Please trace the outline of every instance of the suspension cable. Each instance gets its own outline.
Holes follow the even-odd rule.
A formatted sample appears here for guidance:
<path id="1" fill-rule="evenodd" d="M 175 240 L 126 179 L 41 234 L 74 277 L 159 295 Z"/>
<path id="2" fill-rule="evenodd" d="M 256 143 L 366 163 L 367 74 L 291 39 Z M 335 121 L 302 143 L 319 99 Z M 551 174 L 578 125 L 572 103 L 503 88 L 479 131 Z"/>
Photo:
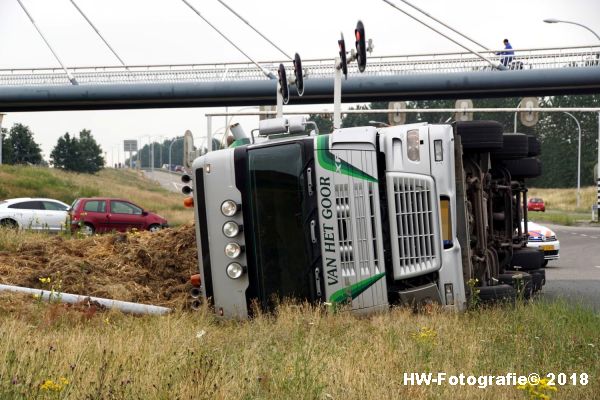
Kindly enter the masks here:
<path id="1" fill-rule="evenodd" d="M 49 49 L 64 71 L 72 85 L 76 85 L 78 84 L 76 80 L 73 76 L 67 69 L 62 62 L 56 53 L 39 28 L 36 24 L 33 18 L 24 5 L 21 0 L 17 0 L 17 1 L 25 13 L 28 17 L 35 28 Z"/>
<path id="2" fill-rule="evenodd" d="M 126 65 L 116 52 L 105 39 L 99 31 L 92 22 L 80 8 L 75 2 L 75 0 L 70 0 L 73 5 L 88 23 L 94 30 L 97 34 L 110 50 L 119 61 L 122 65 L 126 67 Z"/>
<path id="3" fill-rule="evenodd" d="M 490 49 L 471 38 L 462 33 L 426 12 L 426 11 L 418 7 L 406 0 L 398 0 L 406 4 L 420 12 L 435 21 L 454 32 L 466 39 L 479 46 L 485 50 L 490 51 Z"/>
<path id="4" fill-rule="evenodd" d="M 183 4 L 184 3 L 191 9 L 203 20 L 221 36 L 227 41 L 234 47 L 249 60 L 259 68 L 263 73 L 266 76 L 270 79 L 276 79 L 275 75 L 260 65 L 253 59 L 248 55 L 230 39 L 217 28 L 206 19 L 201 13 L 186 0 L 182 0 Z"/>
<path id="5" fill-rule="evenodd" d="M 225 7 L 235 15 L 242 21 L 246 24 L 258 34 L 269 43 L 285 56 L 285 57 L 289 59 L 293 59 L 293 57 L 292 57 L 285 52 L 262 33 L 259 31 L 253 26 L 245 19 L 228 5 L 222 0 L 216 0 L 218 1 Z"/>
<path id="6" fill-rule="evenodd" d="M 450 37 L 441 32 L 425 22 L 417 18 L 411 14 L 404 10 L 400 8 L 389 0 L 381 0 L 394 8 L 427 27 L 442 36 L 475 55 L 489 63 L 493 68 L 500 69 L 506 69 L 506 67 L 499 63 L 495 63 L 490 59 L 484 56 L 478 52 L 464 45 Z"/>

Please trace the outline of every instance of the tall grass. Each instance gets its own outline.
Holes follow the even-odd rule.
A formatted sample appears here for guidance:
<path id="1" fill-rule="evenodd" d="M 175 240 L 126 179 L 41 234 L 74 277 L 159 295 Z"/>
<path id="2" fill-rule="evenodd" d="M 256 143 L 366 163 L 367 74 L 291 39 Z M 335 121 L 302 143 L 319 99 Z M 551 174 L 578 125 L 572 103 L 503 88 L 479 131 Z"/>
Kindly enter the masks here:
<path id="1" fill-rule="evenodd" d="M 592 205 L 597 203 L 597 190 L 595 186 L 581 188 L 580 195 L 581 193 L 580 207 L 577 208 L 577 189 L 550 189 L 530 188 L 528 192 L 528 198 L 536 197 L 540 197 L 545 201 L 546 211 L 557 211 L 555 210 L 574 212 L 590 212 Z"/>
<path id="2" fill-rule="evenodd" d="M 156 212 L 165 217 L 171 225 L 179 225 L 192 222 L 193 217 L 193 211 L 182 206 L 183 195 L 167 191 L 154 182 L 148 179 L 140 172 L 128 170 L 106 169 L 94 175 L 73 173 L 51 168 L 28 166 L 19 166 L 1 165 L 0 170 L 0 199 L 20 197 L 45 197 L 57 199 L 69 204 L 79 197 L 87 197 L 100 196 L 126 198 L 147 210 Z"/>
<path id="3" fill-rule="evenodd" d="M 410 386 L 403 383 L 404 372 L 444 372 L 448 374 L 498 375 L 540 373 L 588 373 L 588 385 L 559 386 L 553 398 L 572 399 L 591 399 L 600 392 L 600 356 L 599 315 L 589 310 L 560 303 L 537 303 L 505 308 L 493 308 L 458 314 L 434 311 L 419 316 L 401 308 L 367 318 L 359 318 L 346 313 L 332 314 L 318 307 L 284 305 L 273 315 L 259 315 L 248 321 L 217 322 L 206 309 L 194 314 L 178 313 L 164 317 L 132 317 L 116 313 L 96 314 L 90 309 L 70 310 L 60 305 L 46 305 L 5 295 L 0 310 L 0 392 L 7 398 L 123 399 L 127 398 L 160 399 L 431 399 L 435 398 L 502 399 L 530 398 L 515 386 L 491 386 L 483 390 L 472 386 L 452 386 L 446 383 L 432 386 Z M 19 312 L 11 311 L 11 304 L 19 303 Z"/>

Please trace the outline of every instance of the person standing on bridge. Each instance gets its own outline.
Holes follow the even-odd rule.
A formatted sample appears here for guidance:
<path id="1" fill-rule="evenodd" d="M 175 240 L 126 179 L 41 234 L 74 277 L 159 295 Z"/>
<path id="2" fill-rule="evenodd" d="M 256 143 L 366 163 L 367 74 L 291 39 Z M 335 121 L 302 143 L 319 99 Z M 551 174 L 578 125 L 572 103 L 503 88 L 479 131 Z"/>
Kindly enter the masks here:
<path id="1" fill-rule="evenodd" d="M 505 66 L 506 68 L 513 60 L 514 56 L 514 52 L 512 47 L 508 39 L 504 39 L 503 42 L 505 46 L 504 51 L 496 53 L 496 55 L 500 55 L 504 56 L 501 59 L 501 64 Z"/>

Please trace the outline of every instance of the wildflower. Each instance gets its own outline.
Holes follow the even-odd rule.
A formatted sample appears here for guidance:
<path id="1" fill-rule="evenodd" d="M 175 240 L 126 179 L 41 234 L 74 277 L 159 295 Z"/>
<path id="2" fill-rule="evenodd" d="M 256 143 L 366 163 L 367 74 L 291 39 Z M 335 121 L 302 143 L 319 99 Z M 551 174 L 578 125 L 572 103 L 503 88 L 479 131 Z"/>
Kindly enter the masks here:
<path id="1" fill-rule="evenodd" d="M 46 284 L 44 283 L 49 283 L 51 282 L 51 278 L 49 277 L 45 277 L 47 278 L 39 278 L 39 280 L 40 282 Z"/>
<path id="2" fill-rule="evenodd" d="M 421 342 L 434 342 L 437 336 L 437 334 L 433 329 L 426 327 L 421 327 L 419 331 L 415 333 L 412 334 L 412 336 L 416 341 Z"/>
<path id="3" fill-rule="evenodd" d="M 196 337 L 197 339 L 201 339 L 206 333 L 206 331 L 205 330 L 201 330 L 196 333 Z"/>

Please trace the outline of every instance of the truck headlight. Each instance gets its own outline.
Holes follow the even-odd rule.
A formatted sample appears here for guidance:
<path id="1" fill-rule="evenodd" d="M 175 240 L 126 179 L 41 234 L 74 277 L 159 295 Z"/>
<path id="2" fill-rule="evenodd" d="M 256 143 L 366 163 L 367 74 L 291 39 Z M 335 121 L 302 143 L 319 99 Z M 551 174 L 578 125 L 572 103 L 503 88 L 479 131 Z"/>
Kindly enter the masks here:
<path id="1" fill-rule="evenodd" d="M 232 221 L 227 221 L 223 226 L 223 233 L 226 237 L 231 238 L 237 236 L 240 231 L 240 227 L 236 222 Z"/>
<path id="2" fill-rule="evenodd" d="M 221 207 L 221 211 L 225 216 L 230 217 L 231 217 L 236 214 L 238 210 L 238 206 L 236 202 L 232 200 L 227 200 L 222 203 Z"/>
<path id="3" fill-rule="evenodd" d="M 225 247 L 225 252 L 226 256 L 233 259 L 238 258 L 242 251 L 242 246 L 236 243 L 232 242 L 233 243 L 228 243 Z"/>
<path id="4" fill-rule="evenodd" d="M 226 269 L 226 272 L 229 278 L 233 279 L 237 279 L 241 277 L 245 271 L 245 267 L 244 267 L 240 264 L 236 262 L 233 262 L 228 265 Z"/>
<path id="5" fill-rule="evenodd" d="M 411 130 L 407 132 L 407 155 L 410 161 L 420 161 L 420 146 L 419 129 L 415 130 Z"/>

